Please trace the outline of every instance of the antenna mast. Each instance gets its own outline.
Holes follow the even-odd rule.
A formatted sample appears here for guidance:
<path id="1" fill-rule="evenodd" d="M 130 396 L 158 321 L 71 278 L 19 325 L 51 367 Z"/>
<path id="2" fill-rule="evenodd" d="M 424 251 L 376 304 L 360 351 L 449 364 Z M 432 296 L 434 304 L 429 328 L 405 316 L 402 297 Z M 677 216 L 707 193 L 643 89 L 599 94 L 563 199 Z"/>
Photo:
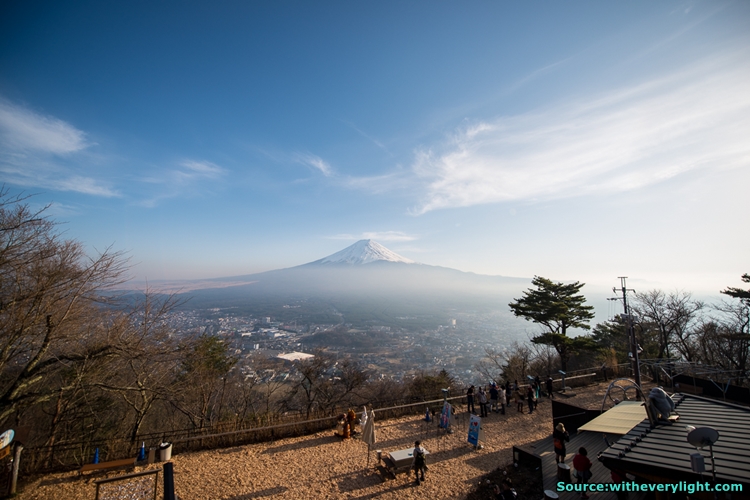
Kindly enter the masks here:
<path id="1" fill-rule="evenodd" d="M 627 289 L 626 284 L 627 277 L 618 277 L 621 281 L 621 289 L 613 288 L 613 293 L 622 292 L 622 298 L 624 309 L 624 318 L 627 322 L 628 332 L 631 348 L 631 362 L 635 381 L 639 388 L 641 387 L 641 382 L 639 362 L 639 347 L 635 335 L 633 324 L 633 319 L 628 306 L 627 297 L 627 292 L 636 292 L 632 289 Z"/>

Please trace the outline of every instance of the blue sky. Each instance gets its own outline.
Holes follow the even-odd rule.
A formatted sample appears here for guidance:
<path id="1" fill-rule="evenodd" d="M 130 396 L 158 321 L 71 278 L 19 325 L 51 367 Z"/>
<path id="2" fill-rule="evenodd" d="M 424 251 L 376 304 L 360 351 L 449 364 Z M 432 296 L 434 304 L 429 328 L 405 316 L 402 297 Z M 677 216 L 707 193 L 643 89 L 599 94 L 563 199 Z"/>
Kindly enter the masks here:
<path id="1" fill-rule="evenodd" d="M 111 246 L 130 253 L 135 278 L 151 280 L 229 276 L 297 265 L 324 257 L 362 238 L 371 238 L 416 261 L 480 273 L 583 281 L 611 288 L 623 274 L 638 288 L 684 289 L 704 294 L 740 284 L 739 275 L 750 270 L 750 195 L 750 4 L 746 2 L 95 2 L 23 2 L 4 2 L 0 8 L 0 179 L 11 193 L 30 193 L 33 205 L 47 205 L 69 237 L 80 239 L 93 251 Z"/>

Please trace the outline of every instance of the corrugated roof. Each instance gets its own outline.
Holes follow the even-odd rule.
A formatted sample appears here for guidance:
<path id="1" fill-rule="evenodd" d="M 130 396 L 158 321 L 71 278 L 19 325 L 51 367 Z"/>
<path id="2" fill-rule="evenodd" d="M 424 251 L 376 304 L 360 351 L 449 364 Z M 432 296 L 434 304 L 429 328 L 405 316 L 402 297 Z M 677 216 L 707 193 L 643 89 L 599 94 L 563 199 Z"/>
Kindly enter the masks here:
<path id="1" fill-rule="evenodd" d="M 622 435 L 627 433 L 644 420 L 647 416 L 645 409 L 640 401 L 622 401 L 614 407 L 580 427 L 578 431 L 584 431 L 608 433 Z"/>
<path id="2" fill-rule="evenodd" d="M 699 451 L 688 443 L 686 425 L 697 427 L 709 426 L 717 430 L 721 436 L 713 446 L 717 480 L 727 482 L 740 482 L 750 487 L 750 414 L 750 408 L 691 395 L 676 394 L 674 398 L 676 405 L 676 411 L 681 418 L 673 425 L 660 425 L 651 430 L 647 418 L 609 448 L 603 451 L 600 460 L 609 468 L 616 467 L 648 477 L 674 481 L 681 480 L 695 481 L 701 478 L 691 471 L 689 454 L 698 452 L 704 454 L 707 472 L 710 478 L 711 461 L 708 448 Z"/>

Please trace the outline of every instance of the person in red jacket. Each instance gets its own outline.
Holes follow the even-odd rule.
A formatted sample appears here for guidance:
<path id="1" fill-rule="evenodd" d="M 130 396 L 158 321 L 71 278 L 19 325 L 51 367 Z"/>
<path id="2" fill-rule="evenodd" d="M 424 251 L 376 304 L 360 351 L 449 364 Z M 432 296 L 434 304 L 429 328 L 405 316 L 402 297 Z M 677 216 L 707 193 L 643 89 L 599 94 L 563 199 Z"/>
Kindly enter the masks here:
<path id="1" fill-rule="evenodd" d="M 587 450 L 582 446 L 578 451 L 573 460 L 573 465 L 576 471 L 576 475 L 579 480 L 579 484 L 586 484 L 592 476 L 591 468 L 593 463 L 587 458 Z M 585 491 L 581 491 L 581 498 L 585 500 L 589 498 Z"/>

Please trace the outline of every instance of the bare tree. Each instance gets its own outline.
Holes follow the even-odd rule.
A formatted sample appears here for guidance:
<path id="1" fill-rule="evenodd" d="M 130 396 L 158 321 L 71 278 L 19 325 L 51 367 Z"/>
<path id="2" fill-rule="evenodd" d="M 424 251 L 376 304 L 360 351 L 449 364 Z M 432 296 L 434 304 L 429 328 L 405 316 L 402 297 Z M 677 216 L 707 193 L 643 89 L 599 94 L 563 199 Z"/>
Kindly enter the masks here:
<path id="1" fill-rule="evenodd" d="M 253 368 L 255 372 L 255 383 L 258 387 L 260 400 L 263 407 L 263 415 L 267 422 L 270 422 L 271 417 L 282 402 L 279 397 L 288 386 L 287 377 L 288 373 L 284 361 L 279 359 L 259 358 L 253 361 Z M 288 405 L 288 400 L 284 404 Z"/>
<path id="2" fill-rule="evenodd" d="M 501 350 L 490 348 L 485 349 L 485 356 L 479 361 L 475 367 L 484 377 L 498 383 L 502 380 L 508 381 L 513 380 L 523 381 L 530 370 L 532 362 L 534 359 L 534 353 L 529 344 L 514 341 L 509 348 Z"/>
<path id="3" fill-rule="evenodd" d="M 699 330 L 700 358 L 702 362 L 728 370 L 735 371 L 740 379 L 747 379 L 750 368 L 750 307 L 745 302 L 739 301 L 736 303 L 722 302 L 714 307 L 715 317 L 702 323 Z"/>
<path id="4" fill-rule="evenodd" d="M 107 291 L 124 280 L 127 267 L 123 254 L 108 249 L 92 259 L 87 256 L 81 243 L 63 239 L 55 231 L 55 225 L 44 216 L 44 210 L 32 212 L 23 198 L 9 198 L 6 192 L 0 192 L 0 329 L 3 333 L 0 340 L 0 421 L 27 407 L 53 399 L 74 389 L 80 380 L 80 370 L 94 366 L 93 360 L 115 356 L 123 347 L 117 331 L 109 330 L 108 320 L 101 315 L 101 305 L 111 302 L 111 296 L 106 295 Z"/>
<path id="5" fill-rule="evenodd" d="M 679 354 L 688 361 L 692 361 L 696 358 L 697 348 L 695 341 L 695 333 L 701 316 L 701 312 L 705 307 L 703 302 L 693 300 L 691 294 L 684 292 L 676 292 L 667 294 L 659 290 L 654 290 L 636 295 L 633 305 L 633 310 L 642 327 L 654 327 L 658 333 L 658 358 L 670 357 L 674 354 Z"/>
<path id="6" fill-rule="evenodd" d="M 474 368 L 487 380 L 490 380 L 500 385 L 502 379 L 504 368 L 507 363 L 507 351 L 501 350 L 495 348 L 485 347 L 485 356 L 477 362 Z"/>
<path id="7" fill-rule="evenodd" d="M 160 300 L 147 290 L 141 299 L 133 305 L 129 314 L 121 314 L 117 316 L 119 329 L 126 333 L 121 336 L 127 340 L 128 349 L 119 354 L 110 364 L 107 375 L 92 383 L 96 387 L 118 395 L 132 415 L 132 423 L 129 434 L 131 441 L 135 441 L 145 419 L 157 401 L 169 399 L 172 385 L 177 374 L 173 368 L 180 363 L 180 354 L 177 342 L 170 327 L 166 323 L 167 315 L 180 303 L 172 296 Z"/>

